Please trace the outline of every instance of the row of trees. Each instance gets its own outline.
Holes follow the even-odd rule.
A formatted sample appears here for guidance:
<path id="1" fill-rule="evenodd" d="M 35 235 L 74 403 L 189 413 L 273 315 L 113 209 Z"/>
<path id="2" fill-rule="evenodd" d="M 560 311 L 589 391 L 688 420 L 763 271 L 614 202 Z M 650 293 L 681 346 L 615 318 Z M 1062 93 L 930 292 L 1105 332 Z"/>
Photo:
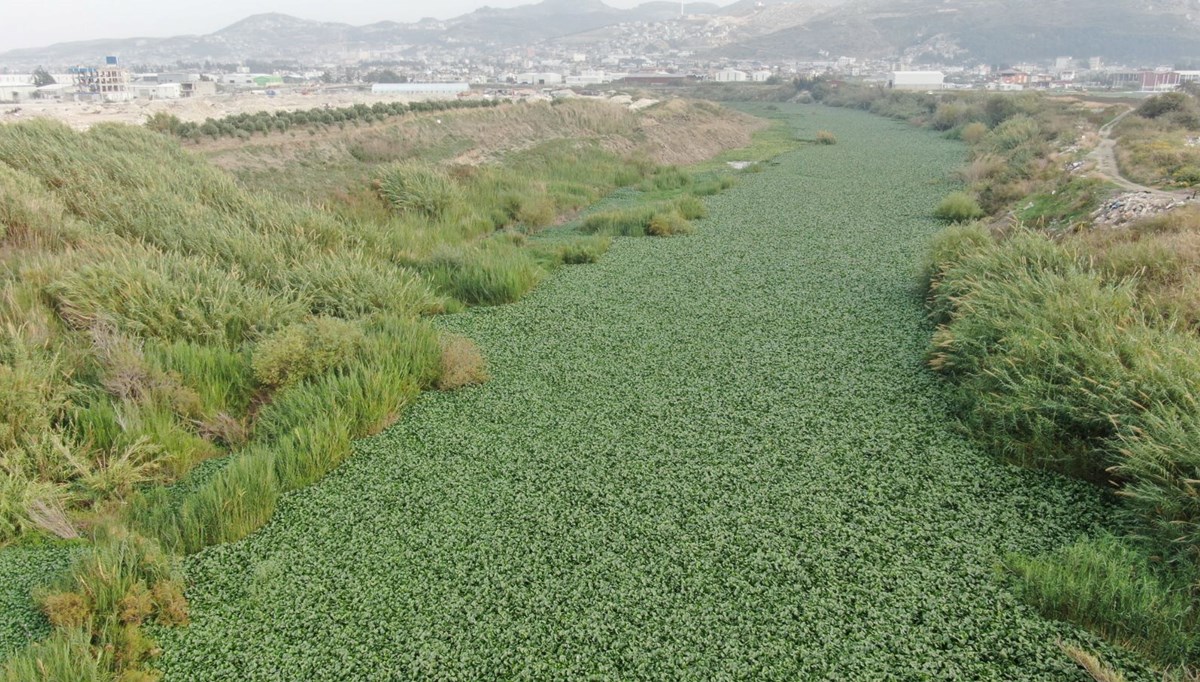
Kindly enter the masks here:
<path id="1" fill-rule="evenodd" d="M 222 137 L 249 137 L 257 133 L 264 135 L 300 128 L 318 129 L 336 125 L 343 128 L 348 123 L 353 125 L 370 124 L 411 113 L 454 110 L 497 106 L 500 102 L 493 100 L 456 100 L 403 103 L 399 102 L 378 102 L 370 105 L 361 104 L 340 108 L 315 108 L 307 110 L 264 112 L 236 114 L 218 119 L 209 118 L 201 123 L 183 121 L 173 114 L 158 112 L 148 119 L 146 126 L 154 130 L 186 140 L 198 140 L 205 137 L 216 139 Z"/>

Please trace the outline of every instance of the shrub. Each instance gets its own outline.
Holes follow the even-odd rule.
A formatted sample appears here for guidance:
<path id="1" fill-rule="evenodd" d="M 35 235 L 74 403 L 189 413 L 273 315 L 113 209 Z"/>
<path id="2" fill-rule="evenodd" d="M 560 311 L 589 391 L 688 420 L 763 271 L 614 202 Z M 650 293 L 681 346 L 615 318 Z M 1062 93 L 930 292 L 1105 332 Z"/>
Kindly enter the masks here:
<path id="1" fill-rule="evenodd" d="M 531 200 L 522 201 L 514 216 L 519 222 L 530 228 L 541 228 L 552 224 L 557 216 L 557 209 L 554 201 L 549 197 L 543 195 Z"/>
<path id="2" fill-rule="evenodd" d="M 678 212 L 669 211 L 657 213 L 652 216 L 646 227 L 646 234 L 653 236 L 672 236 L 688 234 L 693 231 L 691 224 Z"/>
<path id="3" fill-rule="evenodd" d="M 264 339 L 255 348 L 252 365 L 255 378 L 260 384 L 275 388 L 282 388 L 321 374 L 333 367 L 351 361 L 362 345 L 365 338 L 361 327 L 356 323 L 338 319 L 322 317 L 289 326 Z"/>
<path id="4" fill-rule="evenodd" d="M 412 162 L 401 162 L 385 167 L 378 175 L 377 184 L 380 194 L 398 211 L 415 213 L 437 221 L 447 215 L 462 202 L 460 188 L 445 172 Z"/>
<path id="5" fill-rule="evenodd" d="M 987 125 L 977 121 L 966 124 L 959 133 L 959 138 L 965 143 L 972 146 L 979 144 L 989 132 Z"/>
<path id="6" fill-rule="evenodd" d="M 827 130 L 822 130 L 817 132 L 815 140 L 818 144 L 825 145 L 837 145 L 838 140 L 835 134 Z"/>
<path id="7" fill-rule="evenodd" d="M 489 376 L 483 356 L 477 345 L 469 339 L 455 335 L 446 335 L 440 341 L 441 351 L 440 360 L 441 372 L 436 386 L 441 390 L 452 391 L 467 386 L 486 382 Z"/>
<path id="8" fill-rule="evenodd" d="M 1152 119 L 1157 118 L 1165 114 L 1186 110 L 1189 106 L 1189 98 L 1185 93 L 1173 92 L 1153 96 L 1141 103 L 1136 111 L 1139 116 Z"/>
<path id="9" fill-rule="evenodd" d="M 694 196 L 686 195 L 676 200 L 675 205 L 678 212 L 684 219 L 689 220 L 701 219 L 707 217 L 708 213 L 707 207 L 702 200 Z"/>
<path id="10" fill-rule="evenodd" d="M 956 223 L 966 222 L 979 219 L 986 215 L 975 199 L 966 193 L 956 192 L 945 197 L 934 212 L 936 218 L 945 222 Z"/>
<path id="11" fill-rule="evenodd" d="M 1181 168 L 1174 172 L 1173 176 L 1173 180 L 1176 184 L 1188 187 L 1200 185 L 1200 167 L 1194 166 L 1187 166 Z"/>
<path id="12" fill-rule="evenodd" d="M 469 305 L 498 305 L 516 301 L 534 286 L 545 273 L 527 252 L 515 246 L 496 240 L 490 240 L 481 246 L 439 247 L 420 267 L 440 290 Z"/>

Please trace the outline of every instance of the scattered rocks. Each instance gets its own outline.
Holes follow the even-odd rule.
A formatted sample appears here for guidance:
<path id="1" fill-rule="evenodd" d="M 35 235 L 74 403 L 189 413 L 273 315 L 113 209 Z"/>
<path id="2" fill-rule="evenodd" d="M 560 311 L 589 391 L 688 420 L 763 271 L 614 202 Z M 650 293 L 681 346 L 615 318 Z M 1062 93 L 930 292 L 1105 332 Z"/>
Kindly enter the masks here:
<path id="1" fill-rule="evenodd" d="M 1108 200 L 1092 214 L 1093 223 L 1099 227 L 1119 227 L 1172 210 L 1190 203 L 1187 198 L 1175 195 L 1144 192 L 1137 192 L 1119 195 Z"/>

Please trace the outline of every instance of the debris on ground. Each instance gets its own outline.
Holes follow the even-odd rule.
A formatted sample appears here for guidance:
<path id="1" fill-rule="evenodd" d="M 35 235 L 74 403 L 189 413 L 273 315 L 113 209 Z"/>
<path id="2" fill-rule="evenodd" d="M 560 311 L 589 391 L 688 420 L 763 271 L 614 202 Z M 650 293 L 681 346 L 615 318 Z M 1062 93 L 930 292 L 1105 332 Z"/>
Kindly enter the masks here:
<path id="1" fill-rule="evenodd" d="M 1193 203 L 1185 196 L 1161 193 L 1135 192 L 1118 195 L 1106 201 L 1091 215 L 1094 226 L 1119 227 Z"/>

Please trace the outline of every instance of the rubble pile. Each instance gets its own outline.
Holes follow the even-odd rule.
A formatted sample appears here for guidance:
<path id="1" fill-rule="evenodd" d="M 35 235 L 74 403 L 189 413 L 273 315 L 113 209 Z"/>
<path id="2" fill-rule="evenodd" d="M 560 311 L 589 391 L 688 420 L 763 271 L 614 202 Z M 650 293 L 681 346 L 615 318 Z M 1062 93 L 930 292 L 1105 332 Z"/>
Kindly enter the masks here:
<path id="1" fill-rule="evenodd" d="M 1108 200 L 1092 214 L 1092 222 L 1097 226 L 1119 227 L 1172 210 L 1190 203 L 1185 197 L 1175 195 L 1144 192 L 1121 194 Z"/>

